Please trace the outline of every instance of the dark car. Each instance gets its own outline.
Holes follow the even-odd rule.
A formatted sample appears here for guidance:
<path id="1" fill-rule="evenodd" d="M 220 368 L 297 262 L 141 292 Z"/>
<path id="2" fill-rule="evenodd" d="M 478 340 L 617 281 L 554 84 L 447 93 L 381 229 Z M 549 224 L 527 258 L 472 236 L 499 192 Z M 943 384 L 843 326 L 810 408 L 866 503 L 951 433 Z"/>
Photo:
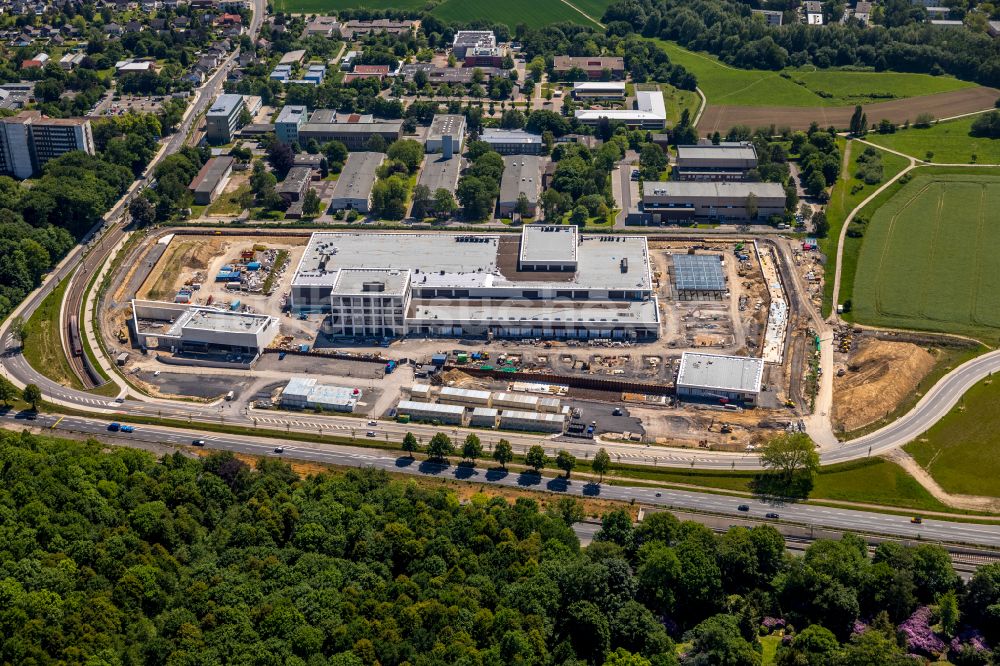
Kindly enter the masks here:
<path id="1" fill-rule="evenodd" d="M 765 515 L 766 518 L 771 519 L 779 519 L 779 514 L 774 512 L 770 512 Z"/>
<path id="2" fill-rule="evenodd" d="M 275 447 L 273 451 L 277 454 L 281 454 L 284 452 L 284 448 L 279 446 L 280 447 Z"/>
<path id="3" fill-rule="evenodd" d="M 750 510 L 750 506 L 746 504 L 742 504 L 738 506 L 738 510 L 742 512 L 747 512 Z"/>
<path id="4" fill-rule="evenodd" d="M 911 523 L 916 524 L 922 524 L 922 517 L 918 516 L 915 516 L 911 518 Z"/>
<path id="5" fill-rule="evenodd" d="M 192 441 L 192 446 L 205 446 L 206 443 L 204 439 L 196 439 Z"/>

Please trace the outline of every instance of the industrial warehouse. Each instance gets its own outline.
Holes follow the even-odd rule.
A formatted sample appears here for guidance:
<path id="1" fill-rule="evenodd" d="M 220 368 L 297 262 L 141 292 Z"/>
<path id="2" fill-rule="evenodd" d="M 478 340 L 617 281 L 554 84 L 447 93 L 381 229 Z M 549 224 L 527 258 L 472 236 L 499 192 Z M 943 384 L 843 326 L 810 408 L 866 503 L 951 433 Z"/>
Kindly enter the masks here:
<path id="1" fill-rule="evenodd" d="M 132 327 L 139 345 L 174 351 L 226 353 L 232 352 L 256 356 L 273 341 L 279 331 L 279 318 L 264 315 L 222 310 L 185 304 L 138 300 L 132 300 Z"/>
<path id="2" fill-rule="evenodd" d="M 650 340 L 659 336 L 659 310 L 652 284 L 646 240 L 642 237 L 584 236 L 576 228 L 526 224 L 520 236 L 479 234 L 313 233 L 291 282 L 290 305 L 294 311 L 331 313 L 325 328 L 334 337 L 398 337 L 408 335 L 579 338 Z"/>

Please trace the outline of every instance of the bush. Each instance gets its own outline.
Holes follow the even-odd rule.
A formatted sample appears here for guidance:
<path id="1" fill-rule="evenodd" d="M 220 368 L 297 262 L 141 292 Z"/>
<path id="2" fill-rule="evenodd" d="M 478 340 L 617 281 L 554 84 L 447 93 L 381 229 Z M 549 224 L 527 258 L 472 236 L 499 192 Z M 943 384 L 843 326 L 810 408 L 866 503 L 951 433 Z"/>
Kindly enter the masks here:
<path id="1" fill-rule="evenodd" d="M 934 121 L 934 115 L 925 112 L 918 115 L 913 123 L 913 127 L 921 129 L 925 129 L 930 127 Z"/>
<path id="2" fill-rule="evenodd" d="M 970 134 L 977 137 L 984 137 L 994 139 L 1000 138 L 1000 111 L 991 111 L 977 117 L 972 123 Z"/>

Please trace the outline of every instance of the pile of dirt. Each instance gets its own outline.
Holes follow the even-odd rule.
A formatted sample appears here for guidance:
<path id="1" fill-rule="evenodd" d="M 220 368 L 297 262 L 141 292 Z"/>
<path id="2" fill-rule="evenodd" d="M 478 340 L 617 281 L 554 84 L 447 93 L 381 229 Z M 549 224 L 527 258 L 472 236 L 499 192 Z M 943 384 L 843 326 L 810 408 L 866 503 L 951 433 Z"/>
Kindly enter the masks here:
<path id="1" fill-rule="evenodd" d="M 933 356 L 923 348 L 908 342 L 892 342 L 874 339 L 867 339 L 859 344 L 858 349 L 849 357 L 846 374 L 834 379 L 833 421 L 836 428 L 851 432 L 884 417 L 915 391 L 919 383 L 933 368 L 935 361 Z"/>

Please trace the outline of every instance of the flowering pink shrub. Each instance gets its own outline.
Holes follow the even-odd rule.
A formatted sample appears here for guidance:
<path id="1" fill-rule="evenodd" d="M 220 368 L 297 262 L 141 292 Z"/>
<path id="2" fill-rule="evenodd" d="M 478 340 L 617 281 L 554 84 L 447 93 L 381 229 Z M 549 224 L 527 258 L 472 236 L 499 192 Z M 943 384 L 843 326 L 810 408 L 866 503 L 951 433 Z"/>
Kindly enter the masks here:
<path id="1" fill-rule="evenodd" d="M 905 635 L 908 647 L 913 652 L 933 656 L 939 655 L 946 649 L 947 645 L 931 628 L 931 611 L 929 607 L 923 606 L 915 611 L 912 616 L 899 625 L 899 630 Z"/>

